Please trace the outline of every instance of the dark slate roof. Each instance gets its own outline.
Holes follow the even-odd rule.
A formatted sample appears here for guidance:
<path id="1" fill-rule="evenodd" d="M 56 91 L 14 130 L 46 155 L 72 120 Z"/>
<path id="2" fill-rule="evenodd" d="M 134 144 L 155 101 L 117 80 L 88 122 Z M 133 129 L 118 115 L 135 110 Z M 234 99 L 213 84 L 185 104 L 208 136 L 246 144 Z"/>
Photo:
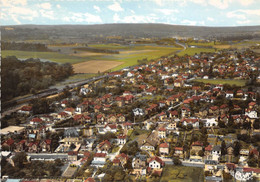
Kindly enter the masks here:
<path id="1" fill-rule="evenodd" d="M 79 135 L 78 131 L 74 128 L 72 128 L 64 130 L 64 137 L 79 137 Z"/>

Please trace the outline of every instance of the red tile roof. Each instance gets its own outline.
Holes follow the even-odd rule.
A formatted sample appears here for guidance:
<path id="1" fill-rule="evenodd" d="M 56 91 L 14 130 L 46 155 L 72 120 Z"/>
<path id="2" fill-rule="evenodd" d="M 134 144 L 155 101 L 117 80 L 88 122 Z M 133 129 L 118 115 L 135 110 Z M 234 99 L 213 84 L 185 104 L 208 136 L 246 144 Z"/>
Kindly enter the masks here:
<path id="1" fill-rule="evenodd" d="M 169 148 L 169 145 L 167 143 L 163 143 L 158 146 L 161 148 Z"/>
<path id="2" fill-rule="evenodd" d="M 156 161 L 162 165 L 165 163 L 162 161 L 163 160 L 156 156 L 154 157 L 153 157 L 147 162 L 149 163 L 155 160 Z"/>
<path id="3" fill-rule="evenodd" d="M 213 147 L 210 145 L 208 145 L 205 149 L 205 151 L 212 151 Z"/>
<path id="4" fill-rule="evenodd" d="M 32 109 L 32 107 L 30 106 L 24 106 L 20 109 L 23 111 L 31 111 Z"/>
<path id="5" fill-rule="evenodd" d="M 42 122 L 42 119 L 38 118 L 34 118 L 30 121 L 35 122 Z"/>
<path id="6" fill-rule="evenodd" d="M 178 150 L 179 151 L 183 151 L 183 147 L 175 147 L 175 151 Z"/>
<path id="7" fill-rule="evenodd" d="M 96 153 L 95 152 L 94 157 L 106 157 L 107 154 L 105 153 Z"/>

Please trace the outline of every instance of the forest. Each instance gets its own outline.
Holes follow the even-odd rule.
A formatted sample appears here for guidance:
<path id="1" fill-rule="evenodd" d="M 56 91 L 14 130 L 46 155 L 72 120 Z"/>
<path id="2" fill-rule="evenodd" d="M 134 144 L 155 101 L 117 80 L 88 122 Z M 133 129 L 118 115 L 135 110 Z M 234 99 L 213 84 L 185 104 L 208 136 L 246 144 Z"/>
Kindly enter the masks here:
<path id="1" fill-rule="evenodd" d="M 47 48 L 48 47 L 44 44 L 37 43 L 37 44 L 30 43 L 26 43 L 22 42 L 21 43 L 13 42 L 7 42 L 3 41 L 2 43 L 1 41 L 1 46 L 2 50 L 11 50 L 28 51 L 35 51 L 46 52 L 50 52 L 51 50 Z"/>
<path id="2" fill-rule="evenodd" d="M 29 59 L 22 61 L 13 56 L 0 59 L 3 61 L 1 62 L 2 70 L 1 76 L 2 88 L 2 101 L 4 102 L 10 100 L 15 97 L 25 95 L 30 93 L 33 94 L 40 90 L 45 89 L 54 84 L 67 78 L 73 74 L 73 68 L 70 63 L 61 64 L 50 62 L 42 62 L 38 59 L 29 58 Z"/>

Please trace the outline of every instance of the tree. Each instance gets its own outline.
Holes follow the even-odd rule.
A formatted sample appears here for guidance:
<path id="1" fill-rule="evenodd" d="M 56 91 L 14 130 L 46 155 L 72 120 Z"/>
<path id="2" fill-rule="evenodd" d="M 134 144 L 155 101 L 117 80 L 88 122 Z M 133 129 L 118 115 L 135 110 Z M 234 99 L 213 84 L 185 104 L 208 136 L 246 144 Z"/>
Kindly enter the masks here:
<path id="1" fill-rule="evenodd" d="M 182 163 L 179 158 L 180 157 L 174 157 L 173 160 L 174 165 L 181 165 Z"/>
<path id="2" fill-rule="evenodd" d="M 235 143 L 233 152 L 235 156 L 238 156 L 240 153 L 241 145 L 239 141 L 236 141 Z"/>
<path id="3" fill-rule="evenodd" d="M 227 153 L 226 144 L 224 140 L 223 140 L 221 144 L 221 155 L 226 155 Z"/>
<path id="4" fill-rule="evenodd" d="M 21 169 L 25 166 L 25 162 L 27 162 L 27 154 L 24 152 L 20 152 L 16 154 L 13 159 L 15 166 L 19 168 L 20 169 Z"/>
<path id="5" fill-rule="evenodd" d="M 201 149 L 198 153 L 199 156 L 203 157 L 204 155 L 203 149 L 202 151 Z"/>
<path id="6" fill-rule="evenodd" d="M 191 150 L 190 154 L 191 152 L 191 155 L 196 155 L 196 152 L 193 150 Z"/>

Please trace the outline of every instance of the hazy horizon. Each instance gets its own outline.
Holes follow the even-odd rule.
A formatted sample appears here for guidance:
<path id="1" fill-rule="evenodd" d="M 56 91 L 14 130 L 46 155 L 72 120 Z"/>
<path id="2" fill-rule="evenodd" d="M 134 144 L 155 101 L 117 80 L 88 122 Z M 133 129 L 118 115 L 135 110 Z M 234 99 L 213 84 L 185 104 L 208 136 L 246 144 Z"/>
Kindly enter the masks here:
<path id="1" fill-rule="evenodd" d="M 1 12 L 1 26 L 22 25 L 86 25 L 109 24 L 150 23 L 176 25 L 196 26 L 217 27 L 257 26 L 260 25 L 260 1 L 254 0 L 145 0 L 141 1 L 131 0 L 126 1 L 118 0 L 81 0 L 76 2 L 72 2 L 68 0 L 60 1 L 25 0 L 0 0 Z"/>

